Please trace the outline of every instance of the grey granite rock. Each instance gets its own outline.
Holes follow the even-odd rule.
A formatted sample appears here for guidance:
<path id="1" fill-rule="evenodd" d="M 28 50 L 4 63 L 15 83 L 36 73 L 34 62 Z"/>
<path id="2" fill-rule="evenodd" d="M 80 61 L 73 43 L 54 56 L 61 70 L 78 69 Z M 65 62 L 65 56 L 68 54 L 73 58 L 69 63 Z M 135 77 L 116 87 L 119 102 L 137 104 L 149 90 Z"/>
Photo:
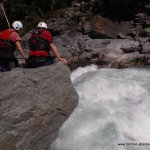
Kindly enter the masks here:
<path id="1" fill-rule="evenodd" d="M 70 77 L 70 70 L 66 66 L 61 63 L 57 63 L 50 66 L 41 67 L 34 69 L 29 69 L 17 68 L 9 72 L 0 73 L 0 115 L 0 150 L 48 150 L 49 145 L 55 140 L 58 131 L 60 127 L 73 111 L 78 103 L 78 96 L 71 82 Z"/>

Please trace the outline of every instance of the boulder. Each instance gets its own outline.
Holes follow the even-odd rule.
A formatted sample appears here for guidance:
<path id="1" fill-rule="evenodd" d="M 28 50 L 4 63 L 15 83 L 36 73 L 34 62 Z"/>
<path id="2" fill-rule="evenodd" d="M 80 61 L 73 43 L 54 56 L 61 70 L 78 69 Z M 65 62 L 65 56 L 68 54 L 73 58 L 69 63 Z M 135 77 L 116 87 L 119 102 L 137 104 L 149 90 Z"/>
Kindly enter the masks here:
<path id="1" fill-rule="evenodd" d="M 146 54 L 150 54 L 150 43 L 145 43 L 143 44 L 142 45 L 142 49 L 141 53 Z"/>
<path id="2" fill-rule="evenodd" d="M 70 77 L 70 69 L 61 63 L 56 63 L 50 66 L 41 67 L 34 69 L 16 68 L 9 72 L 0 73 L 0 94 L 1 92 L 0 101 L 0 150 L 48 150 L 50 145 L 55 139 L 58 131 L 64 122 L 74 110 L 78 103 L 78 96 L 71 82 Z"/>

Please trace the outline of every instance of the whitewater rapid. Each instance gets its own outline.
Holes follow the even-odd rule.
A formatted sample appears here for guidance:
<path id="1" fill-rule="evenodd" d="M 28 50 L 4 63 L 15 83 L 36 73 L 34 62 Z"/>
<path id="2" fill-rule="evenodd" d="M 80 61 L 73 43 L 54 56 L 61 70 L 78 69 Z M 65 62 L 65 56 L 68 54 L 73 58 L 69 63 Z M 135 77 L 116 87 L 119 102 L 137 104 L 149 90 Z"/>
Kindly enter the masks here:
<path id="1" fill-rule="evenodd" d="M 150 150 L 150 69 L 137 69 L 133 68 L 127 69 L 99 69 L 96 65 L 92 65 L 82 68 L 81 67 L 71 73 L 71 79 L 73 83 L 75 88 L 79 95 L 79 103 L 77 107 L 68 120 L 64 123 L 59 132 L 59 135 L 55 142 L 52 144 L 50 150 Z"/>

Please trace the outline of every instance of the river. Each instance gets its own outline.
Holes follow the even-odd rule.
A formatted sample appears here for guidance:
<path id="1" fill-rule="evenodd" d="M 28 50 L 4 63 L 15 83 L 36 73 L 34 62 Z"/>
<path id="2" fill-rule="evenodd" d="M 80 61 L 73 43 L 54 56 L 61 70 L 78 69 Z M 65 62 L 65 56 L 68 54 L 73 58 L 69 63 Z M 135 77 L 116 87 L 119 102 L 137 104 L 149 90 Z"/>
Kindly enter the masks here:
<path id="1" fill-rule="evenodd" d="M 67 121 L 63 125 L 59 131 L 58 137 L 55 141 L 51 146 L 50 150 L 150 150 L 150 70 L 148 69 L 131 68 L 125 69 L 121 69 L 99 68 L 95 65 L 91 65 L 83 68 L 80 67 L 71 73 L 71 79 L 73 83 L 75 88 L 79 95 L 79 103 L 77 107 Z"/>

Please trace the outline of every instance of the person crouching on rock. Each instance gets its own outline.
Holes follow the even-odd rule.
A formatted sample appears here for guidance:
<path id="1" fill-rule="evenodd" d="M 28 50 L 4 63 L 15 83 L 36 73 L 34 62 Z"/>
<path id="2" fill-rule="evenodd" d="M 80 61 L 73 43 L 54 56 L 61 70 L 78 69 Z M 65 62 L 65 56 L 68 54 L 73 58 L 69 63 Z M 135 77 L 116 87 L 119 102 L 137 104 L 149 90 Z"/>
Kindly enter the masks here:
<path id="1" fill-rule="evenodd" d="M 51 34 L 47 29 L 47 24 L 44 22 L 40 22 L 39 24 L 38 22 L 37 28 L 34 30 L 29 39 L 29 49 L 30 49 L 29 53 L 28 64 L 29 62 L 28 67 L 35 68 L 37 67 L 49 65 L 53 63 L 53 61 L 54 57 L 51 56 L 50 51 L 51 50 L 56 57 L 57 57 L 59 61 L 64 62 L 62 63 L 67 64 L 67 60 L 61 57 L 57 49 L 57 48 L 53 42 L 53 39 Z"/>
<path id="2" fill-rule="evenodd" d="M 17 48 L 22 57 L 26 60 L 26 57 L 22 47 L 21 44 L 22 39 L 21 38 L 19 35 L 20 34 L 23 27 L 22 23 L 19 21 L 14 21 L 12 24 L 13 29 L 9 29 L 3 30 L 0 34 L 0 71 L 5 72 L 5 71 L 9 71 L 16 67 L 18 67 L 18 61 L 16 57 L 15 56 L 14 52 L 16 49 Z"/>

